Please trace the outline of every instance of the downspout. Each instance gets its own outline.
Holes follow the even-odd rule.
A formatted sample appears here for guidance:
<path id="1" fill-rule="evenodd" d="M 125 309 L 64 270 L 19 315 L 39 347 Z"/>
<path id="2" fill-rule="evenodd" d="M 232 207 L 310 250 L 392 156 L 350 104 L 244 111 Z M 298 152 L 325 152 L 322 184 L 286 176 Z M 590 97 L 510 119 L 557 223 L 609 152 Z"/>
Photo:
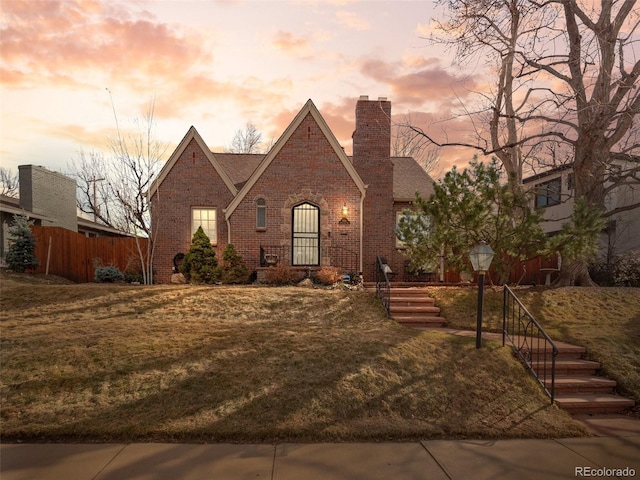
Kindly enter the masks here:
<path id="1" fill-rule="evenodd" d="M 364 227 L 363 223 L 364 215 L 364 202 L 366 195 L 366 190 L 368 187 L 368 185 L 365 185 L 361 195 L 360 208 L 360 227 L 359 250 L 359 274 L 363 274 L 363 243 Z"/>
<path id="2" fill-rule="evenodd" d="M 227 226 L 227 244 L 231 244 L 231 228 L 229 218 L 227 215 L 227 213 L 226 209 L 223 209 L 223 213 L 225 214 L 225 219 Z"/>

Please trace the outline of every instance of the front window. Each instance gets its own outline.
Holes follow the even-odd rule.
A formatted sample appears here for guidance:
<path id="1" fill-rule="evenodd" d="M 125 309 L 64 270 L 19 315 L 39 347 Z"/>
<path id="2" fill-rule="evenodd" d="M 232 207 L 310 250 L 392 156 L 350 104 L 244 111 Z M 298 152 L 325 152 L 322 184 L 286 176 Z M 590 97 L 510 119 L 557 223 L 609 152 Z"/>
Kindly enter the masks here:
<path id="1" fill-rule="evenodd" d="M 538 208 L 546 207 L 560 204 L 561 200 L 561 178 L 559 177 L 552 180 L 538 184 L 536 188 L 535 207 Z"/>
<path id="2" fill-rule="evenodd" d="M 293 265 L 319 265 L 320 229 L 320 213 L 318 207 L 309 203 L 303 203 L 293 208 L 292 219 L 292 251 L 293 249 L 292 261 Z"/>
<path id="3" fill-rule="evenodd" d="M 216 208 L 198 207 L 194 207 L 192 210 L 192 237 L 200 226 L 209 238 L 212 244 L 217 244 L 217 235 L 216 212 Z"/>

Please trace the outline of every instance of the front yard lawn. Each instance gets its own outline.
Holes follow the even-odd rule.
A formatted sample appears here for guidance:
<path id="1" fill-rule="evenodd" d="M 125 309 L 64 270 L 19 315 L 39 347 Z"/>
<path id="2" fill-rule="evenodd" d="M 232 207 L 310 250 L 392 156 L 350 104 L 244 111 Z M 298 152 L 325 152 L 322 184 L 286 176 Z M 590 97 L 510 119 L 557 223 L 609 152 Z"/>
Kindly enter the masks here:
<path id="1" fill-rule="evenodd" d="M 0 300 L 1 356 L 0 386 L 3 441 L 178 441 L 201 442 L 354 441 L 380 441 L 440 438 L 531 438 L 584 436 L 587 430 L 549 402 L 535 381 L 514 358 L 510 350 L 495 342 L 485 342 L 482 350 L 476 350 L 473 338 L 407 329 L 387 319 L 372 294 L 359 291 L 315 290 L 292 288 L 93 285 L 34 285 L 3 278 Z"/>
<path id="2" fill-rule="evenodd" d="M 617 381 L 619 393 L 633 398 L 640 405 L 640 288 L 593 288 L 577 287 L 555 288 L 536 287 L 515 289 L 516 294 L 534 317 L 550 335 L 552 339 L 576 344 L 587 348 L 588 357 L 602 364 L 602 373 Z M 451 327 L 466 329 L 475 329 L 475 314 L 477 302 L 477 288 L 435 287 L 429 290 L 436 300 Z M 502 288 L 488 288 L 485 297 L 484 329 L 502 332 Z M 640 409 L 636 408 L 636 413 L 640 415 Z"/>

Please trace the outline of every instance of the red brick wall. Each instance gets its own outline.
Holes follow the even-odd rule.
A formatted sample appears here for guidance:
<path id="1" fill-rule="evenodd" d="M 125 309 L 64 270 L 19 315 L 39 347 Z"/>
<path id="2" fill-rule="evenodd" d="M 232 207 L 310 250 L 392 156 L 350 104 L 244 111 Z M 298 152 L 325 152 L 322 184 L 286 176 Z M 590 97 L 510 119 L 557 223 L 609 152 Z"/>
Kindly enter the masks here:
<path id="1" fill-rule="evenodd" d="M 168 174 L 152 198 L 152 222 L 155 240 L 155 249 L 154 264 L 156 271 L 156 280 L 160 283 L 167 283 L 172 273 L 174 255 L 178 253 L 186 253 L 190 246 L 192 237 L 191 228 L 191 207 L 196 206 L 217 207 L 217 240 L 216 251 L 219 261 L 227 241 L 227 228 L 223 211 L 232 200 L 232 195 L 195 140 L 192 140 Z"/>
<path id="2" fill-rule="evenodd" d="M 395 220 L 393 200 L 393 168 L 390 158 L 390 129 L 391 103 L 385 100 L 369 100 L 362 98 L 356 104 L 356 129 L 353 135 L 353 163 L 365 184 L 369 185 L 364 203 L 363 274 L 366 281 L 375 280 L 376 254 L 384 257 L 392 263 L 395 251 L 395 237 L 393 231 Z M 394 264 L 391 268 L 397 268 Z"/>
<path id="3" fill-rule="evenodd" d="M 322 246 L 338 246 L 360 253 L 361 193 L 310 113 L 301 123 L 230 217 L 232 242 L 243 257 L 250 271 L 259 266 L 260 245 L 291 245 L 291 216 L 294 205 L 307 201 L 320 207 Z M 363 273 L 366 280 L 374 280 L 376 254 L 386 257 L 393 269 L 402 269 L 402 255 L 396 252 L 394 232 L 395 216 L 393 198 L 393 168 L 390 158 L 390 126 L 391 104 L 385 100 L 372 101 L 360 99 L 356 106 L 356 129 L 353 136 L 353 164 L 368 187 L 363 208 Z M 196 142 L 192 141 L 170 171 L 153 198 L 153 223 L 157 237 L 155 257 L 156 277 L 159 282 L 167 282 L 172 272 L 173 258 L 178 252 L 187 252 L 191 239 L 191 206 L 217 206 L 218 250 L 219 258 L 227 242 L 227 227 L 223 211 L 232 200 L 231 194 Z M 266 201 L 267 229 L 256 229 L 256 201 L 259 197 Z M 348 225 L 340 225 L 343 204 L 348 208 Z"/>
<path id="4" fill-rule="evenodd" d="M 305 201 L 320 206 L 321 246 L 340 246 L 359 253 L 360 215 L 360 192 L 313 117 L 309 113 L 233 213 L 230 219 L 232 240 L 237 249 L 243 256 L 250 271 L 259 266 L 259 245 L 291 245 L 291 224 L 292 208 Z M 256 202 L 258 198 L 266 199 L 267 227 L 264 231 L 256 231 Z M 347 206 L 349 225 L 340 225 L 343 204 Z"/>

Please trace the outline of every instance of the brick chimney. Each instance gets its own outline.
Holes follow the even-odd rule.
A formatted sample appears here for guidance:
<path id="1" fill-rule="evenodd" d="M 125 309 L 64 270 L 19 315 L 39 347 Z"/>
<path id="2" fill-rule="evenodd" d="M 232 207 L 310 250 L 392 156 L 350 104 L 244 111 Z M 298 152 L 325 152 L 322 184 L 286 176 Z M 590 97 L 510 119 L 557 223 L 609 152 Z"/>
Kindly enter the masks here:
<path id="1" fill-rule="evenodd" d="M 363 275 L 366 281 L 375 280 L 376 254 L 391 260 L 395 249 L 395 237 L 393 231 L 395 224 L 395 218 L 393 200 L 393 167 L 390 157 L 391 131 L 391 103 L 384 97 L 369 101 L 368 96 L 360 96 L 356 106 L 356 128 L 353 134 L 353 164 L 364 182 L 368 186 L 364 203 L 363 216 Z"/>

